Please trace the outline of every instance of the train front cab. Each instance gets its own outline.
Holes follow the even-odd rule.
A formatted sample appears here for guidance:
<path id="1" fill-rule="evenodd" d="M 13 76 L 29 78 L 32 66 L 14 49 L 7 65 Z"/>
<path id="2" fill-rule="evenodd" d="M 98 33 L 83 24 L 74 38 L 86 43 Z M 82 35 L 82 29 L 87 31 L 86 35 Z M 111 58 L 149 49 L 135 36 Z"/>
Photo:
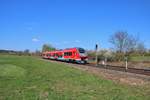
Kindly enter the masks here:
<path id="1" fill-rule="evenodd" d="M 76 61 L 77 63 L 86 64 L 88 61 L 87 52 L 82 48 L 77 48 L 77 54 L 78 52 Z"/>
<path id="2" fill-rule="evenodd" d="M 70 62 L 74 62 L 82 64 L 80 63 L 84 64 L 87 63 L 87 59 L 88 61 L 87 56 L 87 55 L 86 51 L 82 48 L 72 48 L 64 50 L 64 57 L 65 61 Z"/>

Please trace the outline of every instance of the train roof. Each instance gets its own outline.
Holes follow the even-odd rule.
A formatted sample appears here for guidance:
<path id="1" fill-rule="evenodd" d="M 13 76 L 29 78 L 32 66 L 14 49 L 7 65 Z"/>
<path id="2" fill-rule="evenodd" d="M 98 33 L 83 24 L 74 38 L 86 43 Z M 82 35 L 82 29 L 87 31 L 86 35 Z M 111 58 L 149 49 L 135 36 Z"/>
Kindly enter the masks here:
<path id="1" fill-rule="evenodd" d="M 60 52 L 64 50 L 71 50 L 76 49 L 80 49 L 82 47 L 73 47 L 71 48 L 62 49 L 51 51 L 46 51 L 42 53 L 51 53 Z M 83 49 L 84 48 L 82 48 L 82 49 Z"/>

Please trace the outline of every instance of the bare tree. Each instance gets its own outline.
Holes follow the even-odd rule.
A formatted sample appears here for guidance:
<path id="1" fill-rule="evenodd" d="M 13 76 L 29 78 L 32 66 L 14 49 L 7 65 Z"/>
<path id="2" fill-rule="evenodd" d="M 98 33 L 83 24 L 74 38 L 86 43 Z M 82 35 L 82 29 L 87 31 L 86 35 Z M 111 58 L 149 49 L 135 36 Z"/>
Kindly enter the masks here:
<path id="1" fill-rule="evenodd" d="M 146 50 L 145 46 L 143 42 L 139 42 L 141 43 L 138 43 L 136 49 L 137 53 L 142 54 L 143 54 L 147 51 Z"/>
<path id="2" fill-rule="evenodd" d="M 126 32 L 122 31 L 118 31 L 120 32 L 117 32 L 111 36 L 110 40 L 110 44 L 111 42 L 114 46 L 114 48 L 117 52 L 121 53 L 124 53 L 132 51 L 134 51 L 136 46 L 138 42 L 138 39 L 130 35 Z"/>
<path id="3" fill-rule="evenodd" d="M 128 43 L 127 44 L 128 36 L 127 32 L 125 32 L 119 31 L 121 32 L 117 32 L 111 36 L 110 40 L 110 44 L 111 42 L 114 46 L 116 50 L 116 51 L 123 52 L 124 50 L 125 48 L 126 50 L 126 47 Z"/>

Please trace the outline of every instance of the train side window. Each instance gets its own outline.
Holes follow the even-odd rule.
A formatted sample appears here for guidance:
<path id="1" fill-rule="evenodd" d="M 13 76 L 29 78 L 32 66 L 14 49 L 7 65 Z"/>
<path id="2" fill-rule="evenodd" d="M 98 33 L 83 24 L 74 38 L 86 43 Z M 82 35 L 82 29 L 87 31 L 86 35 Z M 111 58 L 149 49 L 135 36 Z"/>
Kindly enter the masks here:
<path id="1" fill-rule="evenodd" d="M 64 56 L 67 56 L 67 52 L 66 53 L 65 51 Z"/>
<path id="2" fill-rule="evenodd" d="M 72 52 L 70 52 L 70 56 L 72 56 Z"/>
<path id="3" fill-rule="evenodd" d="M 67 52 L 67 56 L 69 56 L 69 52 Z"/>

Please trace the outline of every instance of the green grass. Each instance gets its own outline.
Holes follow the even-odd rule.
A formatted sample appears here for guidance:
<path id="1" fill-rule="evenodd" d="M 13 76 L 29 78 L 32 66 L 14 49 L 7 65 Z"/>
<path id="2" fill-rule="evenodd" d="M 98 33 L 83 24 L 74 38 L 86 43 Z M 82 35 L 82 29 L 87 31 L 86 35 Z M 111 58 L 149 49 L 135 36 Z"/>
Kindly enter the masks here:
<path id="1" fill-rule="evenodd" d="M 134 56 L 129 59 L 132 61 L 150 61 L 150 56 Z"/>
<path id="2" fill-rule="evenodd" d="M 47 100 L 45 99 L 52 100 L 150 100 L 150 86 L 141 86 L 143 87 L 133 86 L 123 85 L 117 84 L 109 80 L 104 79 L 88 73 L 70 67 L 62 64 L 53 63 L 46 61 L 40 60 L 42 59 L 32 57 L 24 56 L 18 56 L 0 55 L 0 100 Z"/>

